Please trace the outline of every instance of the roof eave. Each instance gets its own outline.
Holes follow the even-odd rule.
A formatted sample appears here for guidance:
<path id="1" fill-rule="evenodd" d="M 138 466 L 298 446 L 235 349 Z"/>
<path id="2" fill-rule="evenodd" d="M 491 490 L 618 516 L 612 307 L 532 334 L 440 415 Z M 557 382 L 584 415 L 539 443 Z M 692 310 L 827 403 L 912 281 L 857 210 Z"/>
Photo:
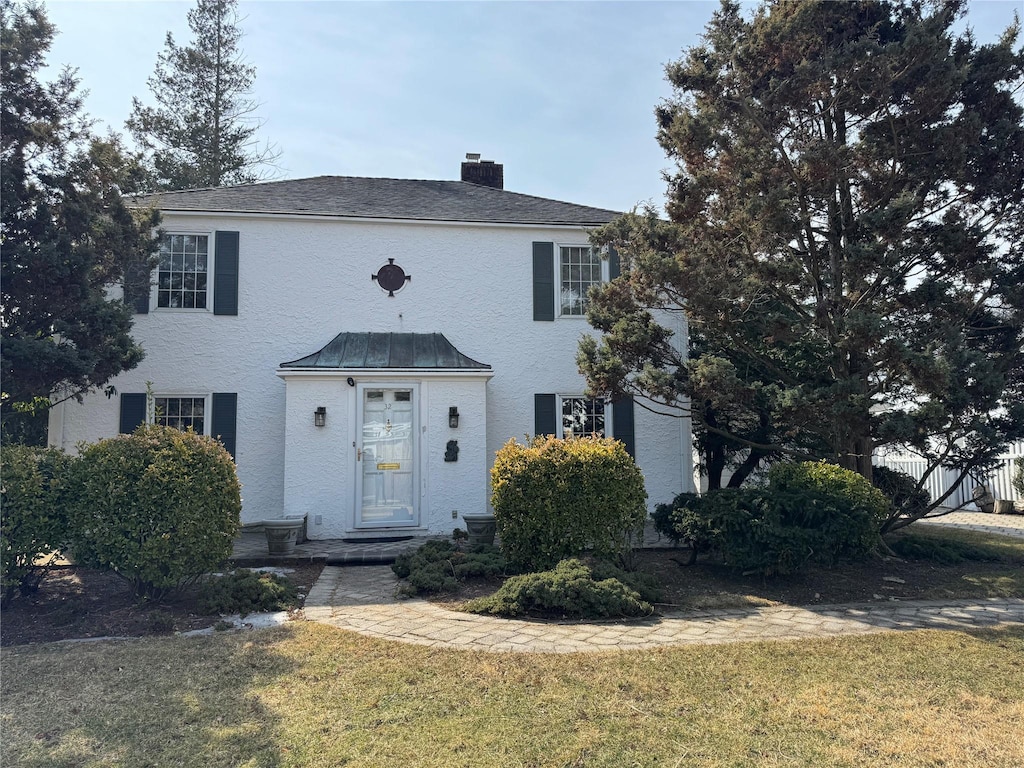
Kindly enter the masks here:
<path id="1" fill-rule="evenodd" d="M 577 221 L 559 220 L 550 221 L 532 220 L 454 218 L 450 219 L 386 216 L 374 216 L 362 214 L 346 214 L 322 212 L 288 211 L 269 211 L 217 208 L 192 209 L 188 208 L 156 208 L 164 215 L 209 217 L 216 216 L 229 216 L 245 218 L 290 218 L 304 220 L 339 220 L 359 222 L 380 222 L 385 221 L 390 223 L 470 226 L 559 227 L 590 228 L 602 226 L 614 219 Z M 133 205 L 131 207 L 140 208 L 144 206 Z"/>
<path id="2" fill-rule="evenodd" d="M 279 367 L 274 373 L 281 378 L 293 377 L 318 378 L 345 378 L 349 377 L 376 380 L 422 378 L 426 379 L 443 378 L 480 378 L 489 379 L 494 376 L 494 371 L 490 367 L 486 368 L 333 368 L 317 367 L 291 368 Z"/>

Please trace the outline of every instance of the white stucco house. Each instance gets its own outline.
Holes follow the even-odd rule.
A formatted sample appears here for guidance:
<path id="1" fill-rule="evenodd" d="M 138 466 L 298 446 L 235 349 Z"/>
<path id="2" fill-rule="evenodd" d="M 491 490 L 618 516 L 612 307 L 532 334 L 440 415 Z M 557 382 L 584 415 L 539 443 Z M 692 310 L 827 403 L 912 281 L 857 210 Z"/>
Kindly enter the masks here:
<path id="1" fill-rule="evenodd" d="M 306 514 L 309 538 L 354 538 L 401 533 L 446 533 L 461 524 L 460 516 L 488 511 L 488 472 L 495 453 L 510 437 L 599 432 L 622 439 L 644 472 L 651 505 L 692 486 L 690 429 L 687 421 L 654 415 L 627 400 L 611 403 L 587 400 L 575 360 L 578 339 L 592 330 L 583 317 L 587 288 L 616 274 L 617 260 L 591 252 L 587 231 L 617 216 L 610 211 L 505 191 L 502 166 L 473 159 L 463 164 L 461 181 L 323 177 L 159 194 L 140 201 L 162 210 L 164 233 L 159 267 L 151 274 L 149 295 L 129 296 L 137 311 L 133 333 L 147 353 L 143 363 L 113 380 L 116 398 L 98 394 L 54 408 L 49 419 L 50 444 L 73 450 L 76 444 L 130 431 L 147 419 L 217 435 L 234 456 L 243 490 L 243 523 Z"/>

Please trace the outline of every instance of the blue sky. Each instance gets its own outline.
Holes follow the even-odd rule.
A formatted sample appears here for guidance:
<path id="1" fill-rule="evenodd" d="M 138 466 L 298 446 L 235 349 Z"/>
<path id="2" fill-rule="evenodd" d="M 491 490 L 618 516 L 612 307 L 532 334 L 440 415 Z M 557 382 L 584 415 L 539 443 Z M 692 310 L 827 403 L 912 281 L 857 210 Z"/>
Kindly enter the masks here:
<path id="1" fill-rule="evenodd" d="M 664 66 L 696 42 L 718 2 L 411 2 L 241 1 L 244 57 L 258 69 L 253 94 L 260 103 L 261 137 L 279 147 L 278 174 L 285 179 L 327 174 L 455 180 L 466 151 L 504 164 L 505 189 L 623 211 L 647 200 L 661 205 L 665 186 L 660 173 L 670 165 L 655 140 L 653 107 L 671 92 L 664 80 Z M 149 100 L 147 83 L 168 30 L 181 45 L 190 39 L 186 16 L 191 2 L 62 0 L 45 3 L 51 20 L 59 29 L 48 62 L 76 67 L 88 96 L 85 107 L 98 124 L 122 131 L 134 96 Z M 977 0 L 970 5 L 968 21 L 980 41 L 991 41 L 1011 22 L 1021 0 Z"/>

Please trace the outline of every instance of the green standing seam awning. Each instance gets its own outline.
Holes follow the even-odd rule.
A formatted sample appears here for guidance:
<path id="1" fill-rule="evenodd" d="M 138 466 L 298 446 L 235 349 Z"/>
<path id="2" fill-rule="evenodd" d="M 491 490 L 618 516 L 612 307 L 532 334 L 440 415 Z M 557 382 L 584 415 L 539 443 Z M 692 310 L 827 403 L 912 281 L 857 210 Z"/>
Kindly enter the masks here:
<path id="1" fill-rule="evenodd" d="M 280 364 L 282 369 L 401 369 L 490 370 L 490 365 L 476 361 L 460 352 L 440 333 L 364 333 L 342 332 L 319 351 L 301 358 Z"/>

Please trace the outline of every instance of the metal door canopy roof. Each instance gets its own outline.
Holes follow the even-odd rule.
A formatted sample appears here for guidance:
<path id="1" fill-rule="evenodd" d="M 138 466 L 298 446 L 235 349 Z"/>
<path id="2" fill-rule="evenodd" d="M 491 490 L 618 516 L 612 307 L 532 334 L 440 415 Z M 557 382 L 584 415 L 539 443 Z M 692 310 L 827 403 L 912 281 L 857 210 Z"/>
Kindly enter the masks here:
<path id="1" fill-rule="evenodd" d="M 477 361 L 463 354 L 441 333 L 376 333 L 342 332 L 320 350 L 312 354 L 280 365 L 280 369 L 395 369 L 466 370 L 491 370 L 491 365 Z"/>

